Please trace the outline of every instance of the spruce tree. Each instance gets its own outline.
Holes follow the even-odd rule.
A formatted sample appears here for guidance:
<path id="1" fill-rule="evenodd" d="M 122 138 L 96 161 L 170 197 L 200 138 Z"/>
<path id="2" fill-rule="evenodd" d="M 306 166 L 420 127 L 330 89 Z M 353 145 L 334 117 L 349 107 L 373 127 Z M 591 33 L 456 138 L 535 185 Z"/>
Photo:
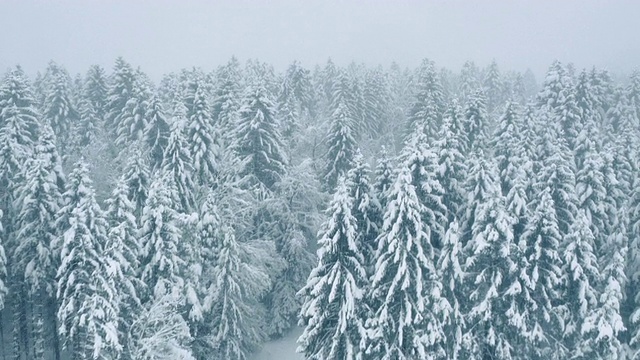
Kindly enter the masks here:
<path id="1" fill-rule="evenodd" d="M 382 224 L 383 211 L 370 183 L 369 177 L 370 171 L 369 167 L 359 150 L 358 150 L 354 159 L 354 167 L 348 172 L 346 177 L 349 188 L 349 195 L 353 202 L 353 207 L 351 211 L 352 216 L 356 219 L 356 228 L 358 229 L 357 240 L 361 247 L 361 251 L 364 258 L 363 263 L 369 275 L 375 263 L 375 253 L 377 246 L 377 240 Z"/>
<path id="2" fill-rule="evenodd" d="M 373 185 L 374 192 L 380 204 L 381 209 L 385 209 L 387 202 L 388 191 L 393 183 L 394 170 L 391 164 L 391 159 L 387 151 L 385 146 L 382 146 L 380 153 L 378 157 L 378 162 L 375 169 L 375 181 Z"/>
<path id="3" fill-rule="evenodd" d="M 434 357 L 445 357 L 443 345 L 445 335 L 441 321 L 441 315 L 444 308 L 440 297 L 441 285 L 438 280 L 435 267 L 434 250 L 431 244 L 428 227 L 422 219 L 424 205 L 420 201 L 411 168 L 405 163 L 401 168 L 397 178 L 389 194 L 389 203 L 385 212 L 383 228 L 379 238 L 374 275 L 371 279 L 371 288 L 369 296 L 374 313 L 369 323 L 370 339 L 367 351 L 368 356 L 384 359 L 404 359 L 423 358 L 430 354 Z"/>
<path id="4" fill-rule="evenodd" d="M 260 269 L 243 259 L 241 245 L 236 239 L 233 227 L 229 224 L 222 224 L 216 246 L 219 251 L 216 262 L 209 275 L 213 280 L 212 291 L 208 292 L 204 300 L 205 306 L 211 315 L 210 325 L 212 330 L 207 341 L 212 350 L 220 359 L 245 360 L 248 356 L 265 338 L 262 321 L 263 316 L 260 312 L 259 299 L 271 285 L 268 276 Z"/>
<path id="5" fill-rule="evenodd" d="M 468 184 L 471 193 L 468 199 L 473 205 L 468 207 L 464 220 L 464 235 L 468 240 L 464 241 L 465 269 L 468 274 L 469 301 L 466 305 L 466 321 L 468 328 L 465 341 L 471 359 L 482 359 L 493 358 L 510 359 L 516 356 L 517 335 L 512 332 L 509 306 L 516 293 L 512 287 L 515 280 L 512 271 L 515 267 L 514 261 L 518 256 L 513 236 L 514 219 L 506 212 L 504 198 L 500 192 L 496 168 L 479 155 L 473 158 Z"/>
<path id="6" fill-rule="evenodd" d="M 521 267 L 520 276 L 524 285 L 523 291 L 527 294 L 525 298 L 529 300 L 526 311 L 529 317 L 525 319 L 524 334 L 529 350 L 529 356 L 537 358 L 546 358 L 551 355 L 549 349 L 556 351 L 557 344 L 562 334 L 562 323 L 559 319 L 559 310 L 556 305 L 561 299 L 558 289 L 561 285 L 562 274 L 561 270 L 562 264 L 560 253 L 560 245 L 563 239 L 561 235 L 550 188 L 546 186 L 533 202 L 530 218 L 518 242 L 524 258 L 524 263 Z"/>
<path id="7" fill-rule="evenodd" d="M 70 144 L 70 135 L 79 118 L 78 112 L 71 100 L 70 90 L 68 86 L 70 82 L 69 76 L 65 70 L 54 64 L 49 73 L 50 88 L 45 98 L 43 116 L 45 120 L 52 129 L 58 141 L 58 147 L 62 153 L 66 153 Z"/>
<path id="8" fill-rule="evenodd" d="M 175 210 L 174 195 L 174 190 L 169 174 L 161 173 L 157 174 L 149 189 L 149 194 L 144 206 L 141 218 L 141 227 L 138 235 L 141 247 L 140 261 L 141 271 L 141 279 L 146 285 L 146 295 L 156 300 L 167 294 L 173 293 L 173 289 L 182 289 L 184 285 L 184 279 L 182 275 L 186 262 L 181 256 L 181 237 L 182 231 L 179 225 L 179 213 Z"/>
<path id="9" fill-rule="evenodd" d="M 443 314 L 442 320 L 445 338 L 445 352 L 449 359 L 456 360 L 462 357 L 464 353 L 463 344 L 463 335 L 465 331 L 464 305 L 465 301 L 465 286 L 464 281 L 465 273 L 463 263 L 463 251 L 460 239 L 459 225 L 457 220 L 452 220 L 449 224 L 443 240 L 443 247 L 438 257 L 437 268 L 442 284 Z"/>
<path id="10" fill-rule="evenodd" d="M 206 184 L 211 183 L 216 171 L 216 160 L 219 151 L 217 141 L 218 136 L 214 130 L 204 87 L 201 81 L 195 80 L 189 83 L 184 101 L 187 111 L 186 116 L 187 120 L 186 131 L 186 137 L 190 152 L 193 160 L 194 174 L 201 184 Z"/>
<path id="11" fill-rule="evenodd" d="M 246 177 L 250 184 L 257 184 L 273 191 L 275 183 L 279 181 L 286 171 L 287 160 L 282 149 L 282 139 L 277 127 L 273 104 L 269 98 L 263 85 L 250 85 L 245 94 L 238 116 L 237 125 L 234 133 L 235 141 L 233 146 L 241 164 L 238 176 Z"/>
<path id="12" fill-rule="evenodd" d="M 125 61 L 122 57 L 116 59 L 111 81 L 111 85 L 108 92 L 105 108 L 105 122 L 106 132 L 116 136 L 123 116 L 125 115 L 125 109 L 129 100 L 134 96 L 136 79 L 134 71 L 130 64 Z"/>
<path id="13" fill-rule="evenodd" d="M 484 149 L 488 140 L 488 128 L 489 128 L 487 111 L 486 108 L 486 102 L 483 91 L 478 90 L 471 96 L 465 109 L 464 126 L 464 132 L 467 143 L 464 145 L 468 152 L 472 152 L 476 149 Z"/>
<path id="14" fill-rule="evenodd" d="M 144 137 L 146 145 L 149 150 L 151 172 L 152 171 L 159 169 L 164 161 L 164 154 L 167 147 L 171 129 L 171 127 L 166 117 L 162 104 L 158 98 L 154 96 L 149 102 L 149 106 L 146 115 L 145 115 L 148 121 Z"/>
<path id="15" fill-rule="evenodd" d="M 327 189 L 332 190 L 334 189 L 340 176 L 346 175 L 347 171 L 353 167 L 353 160 L 357 145 L 355 138 L 355 129 L 354 120 L 350 116 L 346 105 L 340 103 L 332 115 L 332 120 L 330 129 L 326 140 L 329 147 L 326 157 L 326 166 L 324 172 L 324 179 Z"/>
<path id="16" fill-rule="evenodd" d="M 69 184 L 65 193 L 66 205 L 60 209 L 58 225 L 62 232 L 54 244 L 54 248 L 60 249 L 60 266 L 57 271 L 57 296 L 59 303 L 57 317 L 62 335 L 73 359 L 95 358 L 117 356 L 121 349 L 117 334 L 119 307 L 115 280 L 112 276 L 110 267 L 111 257 L 105 251 L 104 246 L 107 242 L 107 232 L 108 226 L 104 214 L 96 201 L 86 165 L 81 161 L 75 167 L 69 178 Z"/>
<path id="17" fill-rule="evenodd" d="M 585 321 L 594 315 L 599 305 L 599 293 L 598 286 L 601 277 L 596 252 L 594 236 L 589 227 L 589 221 L 583 209 L 579 210 L 575 220 L 563 245 L 563 298 L 568 300 L 563 302 L 563 307 L 566 307 L 564 340 L 567 346 L 572 351 L 568 355 L 579 359 L 584 358 L 591 358 L 596 350 L 593 346 L 593 333 L 586 332 Z"/>
<path id="18" fill-rule="evenodd" d="M 96 116 L 102 121 L 104 120 L 108 93 L 109 89 L 108 89 L 106 76 L 103 68 L 98 65 L 92 65 L 86 74 L 84 86 L 84 96 L 89 105 L 96 112 Z"/>
<path id="19" fill-rule="evenodd" d="M 298 351 L 304 353 L 306 358 L 313 359 L 361 359 L 361 351 L 365 338 L 365 323 L 367 311 L 363 301 L 367 280 L 367 271 L 362 248 L 363 244 L 357 235 L 357 220 L 352 213 L 354 205 L 350 189 L 351 185 L 342 177 L 339 182 L 330 208 L 331 216 L 323 227 L 322 236 L 319 241 L 318 264 L 311 273 L 306 286 L 299 292 L 304 299 L 300 315 L 300 325 L 305 326 L 305 330 L 298 340 L 299 346 Z"/>
<path id="20" fill-rule="evenodd" d="M 195 201 L 194 194 L 196 186 L 193 177 L 193 161 L 187 144 L 184 136 L 185 120 L 185 111 L 184 106 L 178 105 L 174 113 L 170 133 L 161 168 L 163 172 L 169 174 L 172 185 L 175 189 L 175 194 L 177 203 L 176 207 L 185 212 L 190 211 L 195 207 Z"/>
<path id="21" fill-rule="evenodd" d="M 134 203 L 129 200 L 129 187 L 123 175 L 115 186 L 110 198 L 106 200 L 107 209 L 106 216 L 109 227 L 105 249 L 110 255 L 113 262 L 110 266 L 113 272 L 112 276 L 119 280 L 116 285 L 118 293 L 118 300 L 120 305 L 118 335 L 120 342 L 123 346 L 122 358 L 130 359 L 132 349 L 128 348 L 129 341 L 129 331 L 132 324 L 132 320 L 141 308 L 139 293 L 143 286 L 137 278 L 139 271 L 140 245 L 138 241 L 138 224 L 135 214 Z"/>

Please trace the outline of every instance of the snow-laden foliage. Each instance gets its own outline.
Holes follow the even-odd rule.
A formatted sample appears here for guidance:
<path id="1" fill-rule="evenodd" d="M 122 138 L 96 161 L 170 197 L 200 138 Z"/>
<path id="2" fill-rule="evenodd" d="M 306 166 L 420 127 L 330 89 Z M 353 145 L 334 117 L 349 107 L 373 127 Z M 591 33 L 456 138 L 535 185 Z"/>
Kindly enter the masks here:
<path id="1" fill-rule="evenodd" d="M 64 338 L 66 346 L 75 358 L 109 359 L 116 356 L 122 349 L 118 336 L 118 321 L 119 307 L 117 290 L 111 267 L 113 263 L 109 254 L 105 253 L 108 225 L 103 212 L 97 204 L 86 164 L 79 162 L 75 167 L 69 178 L 69 184 L 64 195 L 65 205 L 60 211 L 59 227 L 62 231 L 53 246 L 60 249 L 60 265 L 56 273 L 57 285 L 56 296 L 59 302 L 57 316 L 60 328 L 60 333 Z"/>
<path id="2" fill-rule="evenodd" d="M 421 203 L 409 164 L 404 163 L 389 193 L 389 203 L 384 216 L 384 222 L 378 244 L 374 274 L 371 279 L 370 298 L 373 314 L 368 325 L 370 334 L 370 339 L 367 351 L 372 356 L 384 359 L 402 359 L 425 358 L 430 352 L 435 356 L 445 357 L 444 344 L 445 337 L 441 315 L 446 306 L 441 297 L 441 285 L 437 279 L 434 252 L 430 239 L 430 229 L 423 221 L 424 205 Z"/>
<path id="3" fill-rule="evenodd" d="M 366 336 L 365 323 L 367 312 L 364 301 L 364 294 L 367 284 L 367 274 L 362 241 L 358 236 L 358 223 L 352 213 L 354 200 L 349 188 L 354 186 L 342 177 L 339 181 L 330 209 L 331 217 L 323 226 L 318 253 L 318 265 L 312 270 L 306 285 L 299 293 L 304 300 L 300 314 L 300 325 L 305 326 L 305 330 L 298 340 L 299 346 L 298 351 L 304 353 L 307 359 L 361 359 Z"/>

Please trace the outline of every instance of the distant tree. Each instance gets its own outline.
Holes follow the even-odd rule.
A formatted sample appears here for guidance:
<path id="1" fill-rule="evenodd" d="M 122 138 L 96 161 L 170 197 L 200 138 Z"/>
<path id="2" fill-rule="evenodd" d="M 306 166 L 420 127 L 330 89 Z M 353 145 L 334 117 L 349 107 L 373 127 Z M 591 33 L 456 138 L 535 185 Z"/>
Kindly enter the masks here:
<path id="1" fill-rule="evenodd" d="M 324 173 L 324 179 L 327 189 L 333 190 L 337 184 L 338 177 L 346 175 L 349 169 L 353 167 L 353 159 L 357 145 L 355 138 L 355 130 L 354 119 L 351 118 L 347 106 L 341 103 L 336 109 L 332 115 L 332 120 L 330 129 L 326 140 L 329 147 L 326 157 L 327 164 Z"/>
<path id="2" fill-rule="evenodd" d="M 250 184 L 257 184 L 271 190 L 286 172 L 287 159 L 282 149 L 282 139 L 276 123 L 274 106 L 262 85 L 252 85 L 247 90 L 244 96 L 241 108 L 238 115 L 237 125 L 234 134 L 234 142 L 233 147 L 240 161 L 241 169 L 238 170 L 238 175 L 247 178 Z"/>
<path id="3" fill-rule="evenodd" d="M 208 102 L 201 82 L 195 80 L 189 83 L 184 101 L 187 111 L 186 116 L 187 120 L 186 131 L 186 138 L 193 161 L 194 173 L 201 184 L 207 184 L 212 182 L 216 172 L 216 159 L 219 155 L 218 135 L 214 131 Z"/>
<path id="4" fill-rule="evenodd" d="M 169 123 L 160 100 L 156 97 L 152 97 L 149 102 L 149 106 L 146 115 L 145 115 L 148 121 L 145 131 L 145 142 L 149 150 L 151 172 L 152 171 L 159 169 L 164 161 L 164 156 L 168 143 L 171 130 L 171 126 Z"/>

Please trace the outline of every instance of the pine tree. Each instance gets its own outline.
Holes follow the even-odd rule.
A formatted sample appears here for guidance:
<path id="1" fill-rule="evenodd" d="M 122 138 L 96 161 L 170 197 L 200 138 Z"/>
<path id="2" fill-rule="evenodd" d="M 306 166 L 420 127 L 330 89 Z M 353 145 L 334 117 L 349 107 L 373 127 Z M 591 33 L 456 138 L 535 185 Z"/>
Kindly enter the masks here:
<path id="1" fill-rule="evenodd" d="M 165 114 L 160 100 L 155 96 L 149 101 L 149 105 L 146 116 L 148 122 L 145 131 L 145 142 L 148 147 L 151 161 L 150 167 L 152 171 L 159 169 L 164 161 L 164 154 L 168 144 L 171 128 Z"/>
<path id="2" fill-rule="evenodd" d="M 234 133 L 235 141 L 233 146 L 241 163 L 240 176 L 247 178 L 250 184 L 258 184 L 272 191 L 274 184 L 279 181 L 286 171 L 287 160 L 282 149 L 282 141 L 281 136 L 277 128 L 273 104 L 269 98 L 264 87 L 260 85 L 253 85 L 247 89 L 239 112 L 237 125 Z"/>
<path id="3" fill-rule="evenodd" d="M 96 201 L 86 165 L 81 160 L 70 175 L 67 190 L 64 195 L 67 204 L 60 210 L 59 227 L 63 232 L 55 241 L 54 248 L 60 249 L 61 259 L 56 278 L 58 279 L 56 296 L 60 301 L 57 315 L 61 334 L 65 339 L 65 344 L 72 354 L 72 359 L 98 358 L 102 357 L 117 356 L 121 349 L 117 334 L 119 306 L 117 299 L 117 292 L 110 268 L 110 256 L 104 252 L 104 245 L 107 241 L 107 223 L 103 213 Z"/>
<path id="4" fill-rule="evenodd" d="M 460 75 L 460 95 L 463 100 L 467 99 L 480 88 L 479 74 L 479 70 L 473 61 L 468 61 L 463 64 Z"/>
<path id="5" fill-rule="evenodd" d="M 441 323 L 443 307 L 440 296 L 441 288 L 435 269 L 434 252 L 430 239 L 429 228 L 422 219 L 424 205 L 420 201 L 411 168 L 405 163 L 401 168 L 397 178 L 389 193 L 389 203 L 385 212 L 383 228 L 378 242 L 379 246 L 376 253 L 376 263 L 369 296 L 373 306 L 374 314 L 370 322 L 370 342 L 367 354 L 375 358 L 388 359 L 402 359 L 425 358 L 429 353 L 436 357 L 444 357 L 443 341 L 445 336 Z"/>
<path id="6" fill-rule="evenodd" d="M 125 61 L 121 56 L 116 60 L 105 107 L 105 125 L 107 133 L 112 134 L 117 134 L 122 118 L 125 114 L 125 109 L 129 100 L 134 96 L 135 90 L 135 83 L 136 79 L 134 71 L 130 64 Z"/>
<path id="7" fill-rule="evenodd" d="M 457 220 L 453 220 L 449 225 L 443 240 L 443 247 L 438 258 L 437 267 L 442 284 L 443 316 L 441 320 L 443 324 L 445 339 L 445 352 L 449 359 L 456 360 L 462 357 L 463 353 L 463 336 L 465 329 L 464 308 L 465 296 L 464 292 L 465 288 L 464 280 L 465 274 L 463 267 L 463 257 L 462 246 L 460 239 L 459 226 Z"/>
<path id="8" fill-rule="evenodd" d="M 537 200 L 533 201 L 531 216 L 518 243 L 526 264 L 521 269 L 520 277 L 524 284 L 523 292 L 528 293 L 525 297 L 529 302 L 530 308 L 526 309 L 529 318 L 525 320 L 525 327 L 524 336 L 529 346 L 529 356 L 537 358 L 546 358 L 550 356 L 549 349 L 555 349 L 559 345 L 555 343 L 562 335 L 562 323 L 559 319 L 559 310 L 556 305 L 561 298 L 558 289 L 560 287 L 562 274 L 561 270 L 562 264 L 559 248 L 563 239 L 560 231 L 550 187 L 546 187 L 542 192 L 537 195 Z"/>
<path id="9" fill-rule="evenodd" d="M 566 307 L 565 332 L 564 338 L 568 348 L 572 350 L 568 355 L 577 358 L 591 358 L 595 350 L 591 344 L 592 335 L 585 331 L 585 321 L 593 316 L 599 305 L 599 295 L 598 286 L 601 277 L 596 253 L 594 237 L 589 227 L 589 222 L 584 211 L 580 209 L 571 227 L 570 232 L 564 242 L 563 258 L 564 262 L 563 269 L 563 298 L 568 300 L 563 302 L 563 306 Z"/>
<path id="10" fill-rule="evenodd" d="M 59 143 L 58 147 L 62 153 L 66 153 L 70 144 L 70 137 L 72 126 L 75 126 L 79 118 L 78 112 L 72 103 L 70 91 L 69 87 L 70 79 L 68 74 L 65 70 L 54 64 L 51 64 L 48 73 L 50 83 L 50 88 L 45 98 L 43 116 L 45 120 L 51 127 Z"/>
<path id="11" fill-rule="evenodd" d="M 90 108 L 94 109 L 99 120 L 104 121 L 108 93 L 109 91 L 105 74 L 104 69 L 98 65 L 92 65 L 86 74 L 84 86 L 84 96 Z"/>
<path id="12" fill-rule="evenodd" d="M 124 346 L 122 357 L 131 358 L 131 350 L 128 346 L 129 342 L 129 331 L 136 313 L 141 310 L 141 303 L 139 297 L 139 293 L 142 287 L 138 279 L 140 247 L 138 240 L 138 228 L 134 204 L 128 197 L 129 189 L 126 179 L 123 175 L 116 185 L 111 196 L 106 202 L 107 207 L 106 216 L 109 226 L 107 237 L 108 241 L 105 245 L 105 250 L 109 253 L 113 263 L 109 264 L 114 276 L 119 280 L 116 285 L 120 307 L 119 318 L 119 341 Z"/>
<path id="13" fill-rule="evenodd" d="M 172 293 L 173 288 L 182 289 L 184 285 L 184 280 L 182 272 L 186 262 L 181 256 L 181 229 L 179 225 L 179 213 L 175 210 L 174 195 L 170 175 L 162 172 L 157 174 L 149 189 L 149 194 L 142 213 L 140 231 L 138 236 L 141 247 L 141 280 L 146 284 L 148 292 L 155 300 L 167 294 Z"/>
<path id="14" fill-rule="evenodd" d="M 469 200 L 473 205 L 468 208 L 464 220 L 464 236 L 469 239 L 463 242 L 466 256 L 465 269 L 468 274 L 470 295 L 466 314 L 469 331 L 465 335 L 465 342 L 472 359 L 500 358 L 509 359 L 515 357 L 517 339 L 509 326 L 512 322 L 507 311 L 515 292 L 512 286 L 513 279 L 512 272 L 515 267 L 514 260 L 518 256 L 514 241 L 512 229 L 515 220 L 505 210 L 504 198 L 500 192 L 496 168 L 479 154 L 470 167 L 470 175 L 467 187 L 471 190 Z"/>
<path id="15" fill-rule="evenodd" d="M 411 108 L 407 121 L 407 131 L 409 134 L 420 128 L 428 134 L 430 139 L 436 136 L 441 124 L 444 107 L 444 99 L 440 82 L 436 73 L 434 63 L 426 59 L 422 63 L 418 73 L 416 98 Z"/>
<path id="16" fill-rule="evenodd" d="M 505 108 L 504 112 L 499 121 L 497 129 L 491 142 L 500 175 L 502 193 L 506 196 L 510 192 L 513 187 L 519 172 L 526 166 L 527 160 L 527 155 L 523 150 L 521 144 L 521 139 L 519 117 L 517 105 L 509 101 Z"/>
<path id="17" fill-rule="evenodd" d="M 234 56 L 226 65 L 219 68 L 216 75 L 216 82 L 218 85 L 214 95 L 214 99 L 211 108 L 213 121 L 216 129 L 227 140 L 224 134 L 228 134 L 236 122 L 236 114 L 240 107 L 239 101 L 241 94 L 241 73 L 239 67 L 239 62 Z"/>
<path id="18" fill-rule="evenodd" d="M 464 132 L 467 143 L 466 142 L 465 147 L 470 153 L 476 149 L 484 149 L 488 140 L 488 128 L 489 126 L 484 94 L 480 89 L 471 96 L 465 109 L 464 126 Z"/>
<path id="19" fill-rule="evenodd" d="M 464 205 L 465 199 L 464 180 L 466 176 L 467 169 L 463 156 L 463 146 L 461 134 L 453 127 L 456 118 L 460 116 L 459 109 L 454 102 L 445 118 L 439 138 L 434 144 L 436 148 L 438 158 L 437 162 L 438 166 L 436 173 L 436 178 L 443 188 L 442 201 L 447 213 L 446 218 L 449 223 L 460 216 Z"/>
<path id="20" fill-rule="evenodd" d="M 353 186 L 342 177 L 339 181 L 330 209 L 331 218 L 325 223 L 319 243 L 321 247 L 318 251 L 319 262 L 310 275 L 306 286 L 299 292 L 304 299 L 300 315 L 300 325 L 307 326 L 298 340 L 299 345 L 298 352 L 303 352 L 308 359 L 360 359 L 362 355 L 360 350 L 366 336 L 365 329 L 366 309 L 363 302 L 367 278 L 366 266 L 361 241 L 357 235 L 357 219 L 352 215 L 353 199 L 349 188 Z"/>
<path id="21" fill-rule="evenodd" d="M 353 159 L 357 145 L 354 135 L 354 119 L 350 118 L 349 112 L 345 104 L 340 103 L 332 115 L 332 120 L 330 129 L 326 140 L 329 147 L 326 157 L 327 164 L 324 173 L 324 179 L 327 189 L 332 190 L 334 189 L 340 176 L 346 175 L 347 171 L 353 167 Z"/>
<path id="22" fill-rule="evenodd" d="M 131 143 L 136 143 L 144 139 L 144 133 L 148 123 L 148 119 L 146 117 L 149 106 L 150 91 L 144 82 L 140 77 L 136 76 L 133 80 L 132 87 L 132 93 L 130 93 L 124 106 L 117 118 L 117 122 L 115 130 L 116 134 L 116 144 L 120 146 L 125 146 Z"/>
<path id="23" fill-rule="evenodd" d="M 350 212 L 355 219 L 356 228 L 358 228 L 357 241 L 361 246 L 361 250 L 363 257 L 363 264 L 369 274 L 371 272 L 375 263 L 375 253 L 377 246 L 377 240 L 382 224 L 383 211 L 375 195 L 369 179 L 370 169 L 359 150 L 358 150 L 354 159 L 354 167 L 348 171 L 346 178 L 349 189 L 349 195 L 353 202 L 353 207 Z"/>
<path id="24" fill-rule="evenodd" d="M 216 263 L 211 271 L 210 275 L 213 280 L 212 288 L 214 291 L 208 293 L 204 300 L 205 307 L 211 315 L 211 333 L 208 337 L 207 341 L 213 353 L 218 355 L 220 359 L 245 360 L 252 351 L 264 340 L 265 336 L 262 326 L 262 316 L 258 302 L 260 298 L 271 285 L 268 276 L 258 268 L 243 260 L 241 244 L 237 241 L 232 227 L 228 224 L 222 224 L 216 246 L 219 250 Z"/>
<path id="25" fill-rule="evenodd" d="M 389 156 L 385 146 L 382 146 L 380 153 L 378 157 L 378 162 L 375 169 L 375 181 L 373 185 L 374 192 L 380 204 L 381 209 L 386 208 L 388 192 L 393 182 L 394 169 L 391 164 L 391 159 Z"/>
<path id="26" fill-rule="evenodd" d="M 408 140 L 400 155 L 400 159 L 411 171 L 412 179 L 415 190 L 421 205 L 421 217 L 422 221 L 429 230 L 428 235 L 432 246 L 438 249 L 441 247 L 441 240 L 444 235 L 445 230 L 444 226 L 447 218 L 447 209 L 443 200 L 443 196 L 446 192 L 439 180 L 438 176 L 439 164 L 436 149 L 428 147 L 427 136 L 424 132 L 416 131 Z"/>
<path id="27" fill-rule="evenodd" d="M 48 159 L 41 155 L 27 164 L 25 177 L 26 182 L 20 186 L 16 204 L 20 204 L 17 216 L 17 225 L 15 239 L 16 246 L 12 255 L 14 277 L 25 284 L 26 299 L 33 308 L 31 321 L 47 319 L 49 321 L 50 312 L 55 305 L 55 293 L 56 287 L 55 278 L 59 260 L 57 251 L 52 246 L 58 235 L 55 227 L 55 223 L 62 200 L 62 195 L 56 183 L 57 178 Z M 48 340 L 43 327 L 39 326 L 33 329 L 32 337 L 37 341 L 43 341 Z M 53 342 L 57 344 L 57 334 L 54 334 Z"/>
<path id="28" fill-rule="evenodd" d="M 195 206 L 194 192 L 196 187 L 193 178 L 193 163 L 191 155 L 183 133 L 185 124 L 185 111 L 184 106 L 178 105 L 174 113 L 169 137 L 162 165 L 162 171 L 170 175 L 172 186 L 176 189 L 177 202 L 176 206 L 183 211 L 191 211 Z"/>
<path id="29" fill-rule="evenodd" d="M 193 162 L 194 172 L 201 184 L 206 184 L 211 183 L 216 171 L 216 160 L 218 153 L 217 134 L 215 134 L 210 115 L 209 107 L 202 84 L 196 80 L 189 83 L 185 100 L 185 105 L 187 109 L 186 118 L 187 116 L 186 136 Z"/>
<path id="30" fill-rule="evenodd" d="M 129 200 L 134 206 L 134 214 L 136 218 L 140 218 L 144 206 L 148 197 L 149 189 L 151 181 L 151 176 L 148 164 L 142 152 L 138 147 L 134 147 L 127 163 L 124 169 L 124 180 L 126 183 L 128 193 L 127 196 Z"/>
<path id="31" fill-rule="evenodd" d="M 487 95 L 487 106 L 490 113 L 493 113 L 503 101 L 504 91 L 504 81 L 497 64 L 494 59 L 489 66 L 486 72 L 483 83 L 483 88 Z"/>

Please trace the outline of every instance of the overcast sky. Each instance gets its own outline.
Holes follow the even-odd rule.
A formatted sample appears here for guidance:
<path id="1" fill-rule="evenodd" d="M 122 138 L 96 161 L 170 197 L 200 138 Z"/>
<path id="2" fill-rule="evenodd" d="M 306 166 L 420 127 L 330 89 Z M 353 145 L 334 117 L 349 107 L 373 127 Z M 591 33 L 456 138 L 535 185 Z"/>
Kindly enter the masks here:
<path id="1" fill-rule="evenodd" d="M 252 57 L 268 62 L 281 70 L 295 58 L 309 68 L 330 58 L 340 65 L 352 61 L 388 65 L 394 60 L 404 66 L 416 66 L 424 56 L 457 71 L 465 60 L 470 59 L 483 66 L 495 58 L 503 69 L 531 69 L 538 74 L 543 73 L 553 59 L 574 62 L 578 67 L 591 66 L 605 67 L 615 72 L 627 72 L 640 66 L 640 0 L 470 0 L 464 1 L 354 0 L 332 1 L 301 0 L 187 1 L 150 0 L 54 1 L 0 0 L 0 71 L 20 63 L 29 74 L 44 68 L 50 59 L 62 63 L 73 73 L 85 72 L 89 65 L 97 63 L 111 69 L 115 58 L 120 55 L 158 80 L 163 73 L 197 65 L 209 71 L 235 54 L 242 62 Z"/>

